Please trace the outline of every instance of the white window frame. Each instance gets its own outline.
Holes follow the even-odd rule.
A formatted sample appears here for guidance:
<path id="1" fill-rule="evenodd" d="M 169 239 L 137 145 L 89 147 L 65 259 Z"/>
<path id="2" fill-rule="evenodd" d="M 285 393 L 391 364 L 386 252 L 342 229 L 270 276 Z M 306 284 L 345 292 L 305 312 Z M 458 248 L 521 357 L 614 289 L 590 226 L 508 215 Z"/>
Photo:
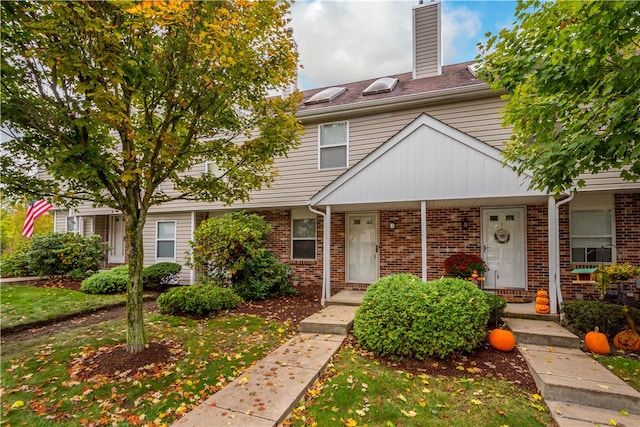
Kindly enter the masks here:
<path id="1" fill-rule="evenodd" d="M 318 170 L 320 171 L 345 169 L 348 168 L 349 162 L 349 121 L 336 121 L 338 122 L 325 123 L 318 125 Z M 322 145 L 322 128 L 325 126 L 335 125 L 336 124 L 345 124 L 345 144 Z M 345 148 L 345 162 L 344 166 L 330 167 L 322 167 L 322 158 L 321 154 L 323 149 L 330 148 L 342 147 L 343 145 Z"/>
<path id="2" fill-rule="evenodd" d="M 295 261 L 312 260 L 317 260 L 317 251 L 318 247 L 317 240 L 317 215 L 305 209 L 297 210 L 299 209 L 292 209 L 291 216 L 291 259 Z M 298 258 L 294 257 L 294 241 L 313 241 L 314 245 L 314 254 L 313 258 Z M 313 220 L 314 222 L 313 233 L 314 231 L 313 237 L 294 237 L 294 221 L 298 221 L 300 220 Z"/>
<path id="3" fill-rule="evenodd" d="M 157 220 L 155 227 L 155 256 L 156 262 L 176 262 L 177 238 L 176 240 L 177 232 L 177 222 L 174 220 Z M 158 243 L 172 241 L 173 243 L 173 257 L 158 257 Z M 173 239 L 169 239 L 165 238 L 161 239 L 159 237 L 159 227 L 161 223 L 172 223 L 174 232 Z"/>
<path id="4" fill-rule="evenodd" d="M 615 203 L 612 195 L 605 195 L 603 196 L 584 196 L 571 202 L 570 219 L 570 253 L 571 263 L 576 264 L 591 264 L 595 265 L 605 263 L 616 263 L 615 236 Z M 574 212 L 582 212 L 586 211 L 597 212 L 609 212 L 611 224 L 610 225 L 610 234 L 574 234 L 572 223 Z M 589 253 L 585 253 L 585 260 L 583 261 L 574 259 L 574 238 L 610 239 L 611 245 L 605 247 L 610 250 L 610 260 L 588 260 Z M 593 248 L 596 250 L 601 248 Z"/>
<path id="5" fill-rule="evenodd" d="M 221 179 L 221 181 L 226 183 L 228 179 L 224 171 L 221 170 L 216 162 L 212 161 L 206 161 L 204 165 L 205 165 L 205 173 L 214 175 L 217 178 Z M 217 170 L 211 170 L 215 168 Z"/>

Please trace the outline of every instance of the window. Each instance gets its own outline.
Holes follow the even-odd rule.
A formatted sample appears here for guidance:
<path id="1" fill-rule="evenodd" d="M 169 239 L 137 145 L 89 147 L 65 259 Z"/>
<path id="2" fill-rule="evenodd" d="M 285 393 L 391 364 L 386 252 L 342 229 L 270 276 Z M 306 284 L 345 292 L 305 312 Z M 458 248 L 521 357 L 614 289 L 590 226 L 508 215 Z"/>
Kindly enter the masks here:
<path id="1" fill-rule="evenodd" d="M 225 171 L 224 171 L 219 167 L 217 163 L 213 162 L 206 162 L 205 165 L 205 172 L 214 176 L 217 178 L 221 178 L 224 183 L 227 179 L 225 175 Z"/>
<path id="2" fill-rule="evenodd" d="M 175 249 L 176 227 L 175 221 L 157 221 L 156 254 L 156 260 L 164 260 L 175 261 Z"/>
<path id="3" fill-rule="evenodd" d="M 612 262 L 613 258 L 613 234 L 612 209 L 603 209 L 601 210 L 573 210 L 571 213 L 571 250 L 572 262 L 594 262 L 592 263 Z"/>
<path id="4" fill-rule="evenodd" d="M 78 232 L 77 225 L 77 217 L 73 216 L 68 216 L 66 219 L 66 232 Z"/>
<path id="5" fill-rule="evenodd" d="M 346 168 L 348 163 L 348 122 L 337 122 L 319 126 L 319 169 L 325 169 Z"/>
<path id="6" fill-rule="evenodd" d="M 300 210 L 292 210 L 292 259 L 316 259 L 316 219 L 315 214 L 308 211 Z"/>

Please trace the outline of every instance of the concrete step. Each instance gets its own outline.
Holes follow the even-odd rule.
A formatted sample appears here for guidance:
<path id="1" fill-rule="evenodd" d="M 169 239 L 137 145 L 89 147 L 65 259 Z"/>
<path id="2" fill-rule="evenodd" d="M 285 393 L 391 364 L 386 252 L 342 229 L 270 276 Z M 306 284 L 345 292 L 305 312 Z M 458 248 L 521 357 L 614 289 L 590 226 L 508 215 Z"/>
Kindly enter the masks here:
<path id="1" fill-rule="evenodd" d="M 558 427 L 587 427 L 615 425 L 621 427 L 631 427 L 640 426 L 640 415 L 631 413 L 627 413 L 601 408 L 595 408 L 578 404 L 565 402 L 551 401 L 546 400 L 546 403 Z M 613 419 L 614 423 L 610 423 Z"/>
<path id="2" fill-rule="evenodd" d="M 503 317 L 504 318 L 518 318 L 536 320 L 543 320 L 550 321 L 559 322 L 559 315 L 545 314 L 535 313 L 535 302 L 530 302 L 528 303 L 507 303 Z"/>
<path id="3" fill-rule="evenodd" d="M 341 305 L 356 306 L 360 306 L 365 293 L 365 291 L 349 290 L 341 290 L 336 294 L 332 296 L 330 300 L 325 303 L 328 305 Z"/>
<path id="4" fill-rule="evenodd" d="M 357 306 L 335 305 L 330 305 L 300 322 L 299 327 L 299 332 L 310 333 L 347 335 L 352 327 Z"/>
<path id="5" fill-rule="evenodd" d="M 503 318 L 509 329 L 513 332 L 516 337 L 516 342 L 524 344 L 533 344 L 545 346 L 574 348 L 579 350 L 580 346 L 580 341 L 579 337 L 571 333 L 556 323 L 551 321 L 546 321 L 515 318 Z"/>
<path id="6" fill-rule="evenodd" d="M 630 413 L 640 415 L 640 393 L 634 389 L 589 356 L 579 349 L 536 345 L 519 343 L 518 347 L 529 367 L 538 388 L 546 401 L 556 401 L 577 404 L 616 411 L 626 411 Z"/>

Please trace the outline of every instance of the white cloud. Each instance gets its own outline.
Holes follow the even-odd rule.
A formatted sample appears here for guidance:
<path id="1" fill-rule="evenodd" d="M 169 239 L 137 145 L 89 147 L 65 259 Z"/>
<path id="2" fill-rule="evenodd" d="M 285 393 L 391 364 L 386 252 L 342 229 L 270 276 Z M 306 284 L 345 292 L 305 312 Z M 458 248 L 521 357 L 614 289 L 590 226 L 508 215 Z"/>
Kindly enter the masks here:
<path id="1" fill-rule="evenodd" d="M 413 65 L 412 50 L 412 9 L 418 4 L 418 0 L 344 1 L 313 0 L 296 2 L 292 8 L 292 25 L 300 56 L 300 61 L 304 68 L 300 73 L 300 88 L 307 89 L 361 80 L 410 71 Z M 458 62 L 463 48 L 462 43 L 477 39 L 481 21 L 476 13 L 462 6 L 456 6 L 455 3 L 443 4 L 442 16 L 444 63 Z M 474 59 L 472 55 L 462 60 Z"/>

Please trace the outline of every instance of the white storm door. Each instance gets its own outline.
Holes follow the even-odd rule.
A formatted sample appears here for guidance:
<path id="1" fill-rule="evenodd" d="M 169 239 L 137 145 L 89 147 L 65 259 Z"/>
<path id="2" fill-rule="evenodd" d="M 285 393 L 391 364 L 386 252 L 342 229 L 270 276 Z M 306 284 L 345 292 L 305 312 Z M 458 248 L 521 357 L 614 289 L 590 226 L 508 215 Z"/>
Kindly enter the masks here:
<path id="1" fill-rule="evenodd" d="M 110 249 L 108 257 L 108 263 L 125 263 L 124 249 L 125 247 L 124 236 L 124 221 L 122 215 L 113 215 L 109 217 L 109 243 Z"/>
<path id="2" fill-rule="evenodd" d="M 375 282 L 378 278 L 378 235 L 377 214 L 373 213 L 366 214 L 347 214 L 348 223 L 347 232 L 347 263 L 348 267 L 347 276 L 347 281 L 354 283 L 365 283 L 369 284 Z"/>
<path id="3" fill-rule="evenodd" d="M 526 257 L 525 208 L 488 208 L 482 210 L 483 230 L 483 257 L 489 268 L 485 275 L 485 289 L 526 289 Z"/>

